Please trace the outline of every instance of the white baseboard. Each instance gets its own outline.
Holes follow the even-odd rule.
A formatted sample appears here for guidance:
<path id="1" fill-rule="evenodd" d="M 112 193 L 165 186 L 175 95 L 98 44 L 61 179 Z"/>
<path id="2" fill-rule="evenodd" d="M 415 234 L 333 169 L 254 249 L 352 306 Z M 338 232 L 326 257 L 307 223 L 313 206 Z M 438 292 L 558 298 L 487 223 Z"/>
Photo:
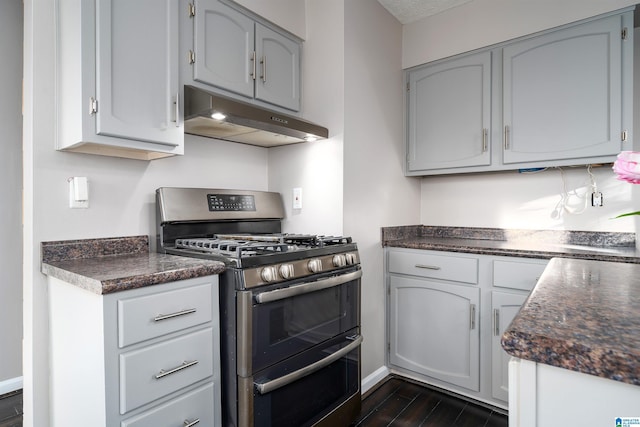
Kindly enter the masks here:
<path id="1" fill-rule="evenodd" d="M 6 394 L 23 388 L 23 377 L 16 377 L 18 378 L 7 379 L 9 380 L 0 381 L 0 395 Z"/>
<path id="2" fill-rule="evenodd" d="M 388 367 L 382 366 L 362 380 L 361 387 L 361 393 L 363 394 L 365 393 L 379 382 L 385 378 L 390 374 Z"/>

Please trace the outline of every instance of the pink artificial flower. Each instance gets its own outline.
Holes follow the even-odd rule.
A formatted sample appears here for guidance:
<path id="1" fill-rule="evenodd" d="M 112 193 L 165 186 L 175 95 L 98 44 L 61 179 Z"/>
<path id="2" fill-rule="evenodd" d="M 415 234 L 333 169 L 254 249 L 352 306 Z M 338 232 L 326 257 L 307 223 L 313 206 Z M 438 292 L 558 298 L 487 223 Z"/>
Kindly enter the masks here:
<path id="1" fill-rule="evenodd" d="M 614 173 L 617 175 L 619 180 L 623 180 L 635 184 L 640 184 L 640 152 L 628 151 L 623 151 L 618 154 L 617 159 L 614 163 L 613 168 Z"/>

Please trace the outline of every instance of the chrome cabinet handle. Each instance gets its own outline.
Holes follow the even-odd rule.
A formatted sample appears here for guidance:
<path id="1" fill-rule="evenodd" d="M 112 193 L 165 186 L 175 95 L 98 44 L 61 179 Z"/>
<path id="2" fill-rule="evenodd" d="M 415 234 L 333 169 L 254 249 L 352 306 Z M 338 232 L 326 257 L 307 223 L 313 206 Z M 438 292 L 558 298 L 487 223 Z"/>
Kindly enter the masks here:
<path id="1" fill-rule="evenodd" d="M 190 362 L 185 361 L 180 365 L 167 371 L 163 370 L 162 370 L 157 374 L 155 376 L 156 379 L 160 379 L 167 376 L 175 373 L 187 368 L 195 365 L 199 363 L 198 360 L 194 360 Z"/>
<path id="2" fill-rule="evenodd" d="M 266 394 L 289 384 L 307 376 L 327 366 L 339 359 L 358 347 L 362 343 L 363 339 L 361 335 L 358 335 L 357 338 L 349 337 L 348 339 L 354 339 L 350 344 L 326 357 L 303 368 L 285 375 L 276 379 L 262 383 L 255 383 L 257 389 L 260 394 Z"/>
<path id="3" fill-rule="evenodd" d="M 266 69 L 267 65 L 266 60 L 266 55 L 264 56 L 262 56 L 262 58 L 260 62 L 262 66 L 262 73 L 261 78 L 264 84 L 267 80 L 266 73 Z"/>
<path id="4" fill-rule="evenodd" d="M 499 309 L 494 309 L 493 314 L 494 334 L 495 336 L 499 336 L 500 334 L 500 328 L 499 313 Z"/>
<path id="5" fill-rule="evenodd" d="M 442 268 L 438 266 L 429 265 L 417 264 L 415 266 L 416 268 L 434 270 L 439 270 Z"/>
<path id="6" fill-rule="evenodd" d="M 482 130 L 482 152 L 486 152 L 487 150 L 487 143 L 488 129 L 484 128 Z"/>
<path id="7" fill-rule="evenodd" d="M 473 330 L 475 329 L 476 321 L 475 319 L 476 315 L 476 306 L 475 304 L 471 304 L 470 307 L 470 329 Z"/>
<path id="8" fill-rule="evenodd" d="M 509 126 L 505 126 L 504 129 L 504 149 L 507 150 L 509 149 L 509 137 L 510 131 Z"/>
<path id="9" fill-rule="evenodd" d="M 188 419 L 184 421 L 183 426 L 184 427 L 191 427 L 199 423 L 200 421 L 200 419 L 196 419 L 192 421 L 189 421 Z"/>
<path id="10" fill-rule="evenodd" d="M 276 301 L 307 293 L 340 285 L 362 277 L 362 270 L 357 270 L 357 271 L 316 281 L 309 283 L 265 292 L 255 295 L 255 300 L 258 304 Z"/>
<path id="11" fill-rule="evenodd" d="M 157 322 L 189 314 L 195 313 L 198 310 L 195 308 L 191 308 L 193 309 L 188 309 L 173 313 L 164 315 L 165 314 L 158 314 L 154 319 L 155 322 Z"/>

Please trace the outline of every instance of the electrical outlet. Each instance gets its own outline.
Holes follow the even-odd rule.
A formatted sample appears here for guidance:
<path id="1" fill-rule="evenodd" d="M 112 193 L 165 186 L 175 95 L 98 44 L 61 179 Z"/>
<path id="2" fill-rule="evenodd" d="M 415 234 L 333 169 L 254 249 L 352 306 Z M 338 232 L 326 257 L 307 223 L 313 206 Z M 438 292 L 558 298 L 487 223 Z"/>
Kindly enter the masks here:
<path id="1" fill-rule="evenodd" d="M 602 207 L 603 205 L 603 196 L 601 192 L 593 192 L 591 198 L 592 206 L 597 207 Z"/>

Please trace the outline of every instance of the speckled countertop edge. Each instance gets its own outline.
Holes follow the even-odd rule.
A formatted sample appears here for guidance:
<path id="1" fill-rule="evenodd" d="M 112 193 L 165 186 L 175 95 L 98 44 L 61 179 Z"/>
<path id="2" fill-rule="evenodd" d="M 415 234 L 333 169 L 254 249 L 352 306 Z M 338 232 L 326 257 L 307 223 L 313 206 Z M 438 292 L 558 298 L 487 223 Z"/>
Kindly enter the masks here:
<path id="1" fill-rule="evenodd" d="M 483 228 L 453 227 L 441 227 L 418 225 L 393 227 L 383 227 L 381 231 L 382 246 L 394 247 L 491 255 L 548 259 L 559 257 L 630 263 L 640 263 L 640 252 L 635 248 L 635 233 L 599 232 L 543 230 L 514 230 Z"/>
<path id="2" fill-rule="evenodd" d="M 635 385 L 640 385 L 640 265 L 560 258 L 554 258 L 550 262 L 540 280 L 519 312 L 501 337 L 502 346 L 508 354 L 520 358 Z"/>
<path id="3" fill-rule="evenodd" d="M 109 238 L 45 242 L 41 243 L 41 271 L 46 275 L 56 278 L 97 294 L 105 294 L 175 281 L 223 273 L 225 266 L 222 262 L 148 252 L 148 236 L 132 236 Z"/>

